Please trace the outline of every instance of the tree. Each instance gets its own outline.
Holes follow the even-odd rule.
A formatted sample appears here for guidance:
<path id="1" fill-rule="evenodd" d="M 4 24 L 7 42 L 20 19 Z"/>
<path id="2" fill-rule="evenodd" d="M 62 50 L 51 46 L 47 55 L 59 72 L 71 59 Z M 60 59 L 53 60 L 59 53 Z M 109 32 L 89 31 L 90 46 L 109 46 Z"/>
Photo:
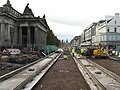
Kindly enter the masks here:
<path id="1" fill-rule="evenodd" d="M 55 36 L 52 30 L 48 30 L 47 33 L 47 45 L 54 45 L 59 46 L 60 42 L 60 40 L 56 37 L 58 36 Z"/>

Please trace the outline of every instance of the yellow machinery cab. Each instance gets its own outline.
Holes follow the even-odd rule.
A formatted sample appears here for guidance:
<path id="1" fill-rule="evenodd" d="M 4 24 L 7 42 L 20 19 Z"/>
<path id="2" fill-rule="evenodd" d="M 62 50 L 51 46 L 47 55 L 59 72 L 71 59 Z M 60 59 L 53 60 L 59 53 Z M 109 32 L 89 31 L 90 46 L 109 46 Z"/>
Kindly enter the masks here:
<path id="1" fill-rule="evenodd" d="M 96 58 L 103 59 L 101 58 L 105 59 L 109 58 L 108 55 L 104 54 L 104 51 L 100 49 L 97 49 L 93 51 L 94 58 Z"/>
<path id="2" fill-rule="evenodd" d="M 104 51 L 100 49 L 97 49 L 93 51 L 93 54 L 96 55 L 100 55 L 104 54 Z"/>

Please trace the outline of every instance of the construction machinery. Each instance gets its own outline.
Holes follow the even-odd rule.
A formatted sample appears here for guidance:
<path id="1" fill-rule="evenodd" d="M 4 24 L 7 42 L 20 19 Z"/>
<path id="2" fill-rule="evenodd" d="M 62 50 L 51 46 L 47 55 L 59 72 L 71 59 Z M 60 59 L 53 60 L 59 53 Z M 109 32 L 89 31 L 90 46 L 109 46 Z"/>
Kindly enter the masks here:
<path id="1" fill-rule="evenodd" d="M 103 50 L 99 49 L 95 49 L 94 51 L 93 49 L 93 57 L 96 58 L 103 58 L 104 59 L 109 58 L 107 54 L 106 53 L 105 54 Z"/>

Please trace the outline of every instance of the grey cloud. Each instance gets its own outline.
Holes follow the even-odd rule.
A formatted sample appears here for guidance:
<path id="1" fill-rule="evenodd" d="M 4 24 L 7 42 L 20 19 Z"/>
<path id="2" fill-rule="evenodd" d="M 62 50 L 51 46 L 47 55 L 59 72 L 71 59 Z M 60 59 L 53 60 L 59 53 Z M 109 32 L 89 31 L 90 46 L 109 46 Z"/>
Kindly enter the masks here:
<path id="1" fill-rule="evenodd" d="M 64 34 L 56 33 L 57 37 L 61 40 L 62 40 L 66 41 L 68 38 L 68 41 L 71 41 L 74 36 L 75 35 L 69 34 Z"/>
<path id="2" fill-rule="evenodd" d="M 48 21 L 60 24 L 71 25 L 84 27 L 88 24 L 87 20 L 86 22 L 82 20 L 77 19 L 79 20 L 73 19 L 68 18 L 70 19 L 67 18 L 54 18 L 48 17 L 48 19 L 47 17 Z"/>

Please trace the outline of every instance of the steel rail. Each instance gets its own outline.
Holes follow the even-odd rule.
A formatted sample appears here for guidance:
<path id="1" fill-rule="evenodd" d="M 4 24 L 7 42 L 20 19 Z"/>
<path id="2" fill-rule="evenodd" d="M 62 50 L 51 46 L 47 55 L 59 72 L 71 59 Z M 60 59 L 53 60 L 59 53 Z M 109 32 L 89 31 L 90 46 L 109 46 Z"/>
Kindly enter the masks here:
<path id="1" fill-rule="evenodd" d="M 89 60 L 87 61 L 91 63 L 102 71 L 114 79 L 120 83 L 120 76 L 105 68 L 96 63 L 92 62 L 94 61 Z"/>
<path id="2" fill-rule="evenodd" d="M 4 81 L 5 80 L 18 73 L 27 68 L 31 66 L 44 59 L 46 58 L 41 58 L 43 59 L 40 59 L 31 63 L 26 65 L 22 67 L 12 71 L 4 75 L 0 76 L 0 82 Z"/>
<path id="3" fill-rule="evenodd" d="M 8 73 L 1 76 L 0 77 L 0 82 L 1 82 L 7 79 L 16 74 L 29 67 L 39 62 L 40 61 L 44 60 L 46 58 L 51 57 L 49 56 L 55 54 L 53 53 L 49 55 L 48 56 L 37 60 L 22 67 L 12 71 Z"/>
<path id="4" fill-rule="evenodd" d="M 78 66 L 79 68 L 79 65 L 82 66 L 83 69 L 89 77 L 93 82 L 95 86 L 96 86 L 98 90 L 106 90 L 106 89 L 96 78 L 87 68 L 83 65 L 81 61 L 74 57 L 73 58 Z"/>
<path id="5" fill-rule="evenodd" d="M 58 58 L 60 57 L 61 54 L 58 54 L 57 57 L 51 59 L 55 59 L 52 61 L 49 62 L 50 62 L 40 69 L 40 70 L 38 70 L 37 72 L 32 75 L 22 82 L 22 83 L 19 84 L 16 88 L 13 89 L 13 90 L 20 90 L 22 89 L 29 83 L 41 72 L 48 66 L 49 68 L 47 69 L 47 71 L 44 73 L 43 76 L 38 81 L 46 74 L 46 72 L 51 68 Z M 35 85 L 32 85 L 31 90 Z M 51 63 L 52 63 L 52 64 Z M 50 64 L 51 64 L 51 65 Z M 49 65 L 50 65 L 50 66 Z M 36 82 L 37 83 L 37 82 Z"/>

